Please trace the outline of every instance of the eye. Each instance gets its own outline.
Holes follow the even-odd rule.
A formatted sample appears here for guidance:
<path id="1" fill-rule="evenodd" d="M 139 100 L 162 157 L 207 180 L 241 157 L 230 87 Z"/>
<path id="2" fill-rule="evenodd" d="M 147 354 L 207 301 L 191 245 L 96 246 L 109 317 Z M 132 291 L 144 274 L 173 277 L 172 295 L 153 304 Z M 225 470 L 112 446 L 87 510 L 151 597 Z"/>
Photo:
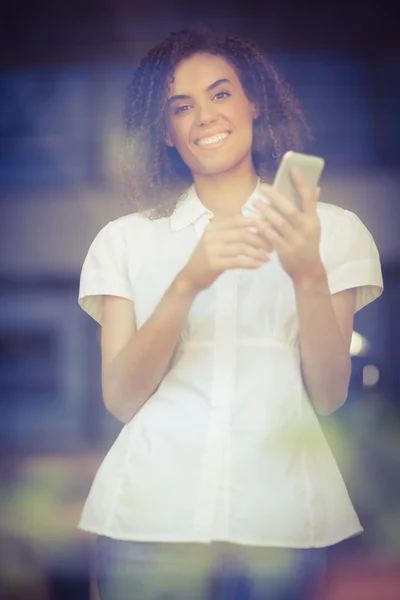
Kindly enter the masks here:
<path id="1" fill-rule="evenodd" d="M 181 105 L 174 109 L 174 111 L 173 111 L 175 115 L 181 114 L 188 111 L 189 108 L 190 110 L 190 106 L 188 105 Z"/>
<path id="2" fill-rule="evenodd" d="M 215 94 L 214 99 L 220 100 L 230 96 L 232 95 L 229 92 L 225 91 L 220 91 Z"/>

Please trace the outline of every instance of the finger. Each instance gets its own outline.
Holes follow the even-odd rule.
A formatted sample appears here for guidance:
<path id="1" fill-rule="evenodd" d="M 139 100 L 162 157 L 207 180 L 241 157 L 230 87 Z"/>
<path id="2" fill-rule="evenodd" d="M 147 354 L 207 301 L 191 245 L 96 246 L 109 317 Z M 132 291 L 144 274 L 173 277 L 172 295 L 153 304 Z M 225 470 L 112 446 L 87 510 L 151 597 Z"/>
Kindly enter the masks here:
<path id="1" fill-rule="evenodd" d="M 296 168 L 292 168 L 290 171 L 290 176 L 292 180 L 296 190 L 300 198 L 302 208 L 305 213 L 311 213 L 315 212 L 315 207 L 316 201 L 315 197 L 314 190 L 311 190 L 300 170 Z"/>
<path id="2" fill-rule="evenodd" d="M 232 243 L 230 244 L 223 244 L 219 251 L 220 256 L 225 257 L 230 257 L 234 258 L 240 256 L 246 256 L 247 258 L 251 258 L 258 261 L 262 261 L 266 262 L 269 258 L 268 253 L 264 250 L 259 248 L 255 248 L 252 246 L 245 243 Z"/>
<path id="3" fill-rule="evenodd" d="M 261 188 L 266 197 L 270 200 L 270 205 L 274 206 L 280 212 L 286 216 L 289 220 L 295 224 L 297 224 L 301 218 L 301 212 L 294 203 L 283 195 L 279 193 L 276 189 L 271 186 L 267 184 L 261 184 Z M 267 203 L 261 202 L 261 205 L 256 204 L 259 211 L 264 214 L 263 208 L 269 207 Z"/>
<path id="4" fill-rule="evenodd" d="M 237 229 L 233 230 L 215 231 L 214 230 L 213 235 L 217 241 L 223 241 L 228 243 L 232 242 L 239 243 L 246 243 L 256 248 L 262 249 L 270 253 L 273 249 L 270 244 L 266 241 L 264 237 L 258 233 L 255 233 L 246 229 L 238 231 Z M 263 225 L 264 224 L 260 222 L 258 232 Z"/>
<path id="5" fill-rule="evenodd" d="M 261 261 L 247 257 L 243 255 L 237 257 L 221 259 L 221 270 L 234 269 L 257 269 L 265 265 L 270 259 L 265 260 Z"/>
<path id="6" fill-rule="evenodd" d="M 286 238 L 290 238 L 294 234 L 295 230 L 293 225 L 286 216 L 282 214 L 272 206 L 265 206 L 263 213 L 265 219 L 282 237 Z M 264 228 L 261 232 L 264 233 Z M 256 205 L 258 208 L 258 203 Z"/>
<path id="7" fill-rule="evenodd" d="M 264 230 L 263 234 L 264 234 L 266 238 L 277 251 L 278 252 L 282 252 L 287 253 L 291 251 L 291 246 L 286 239 L 285 239 L 272 227 L 267 223 L 265 223 Z"/>

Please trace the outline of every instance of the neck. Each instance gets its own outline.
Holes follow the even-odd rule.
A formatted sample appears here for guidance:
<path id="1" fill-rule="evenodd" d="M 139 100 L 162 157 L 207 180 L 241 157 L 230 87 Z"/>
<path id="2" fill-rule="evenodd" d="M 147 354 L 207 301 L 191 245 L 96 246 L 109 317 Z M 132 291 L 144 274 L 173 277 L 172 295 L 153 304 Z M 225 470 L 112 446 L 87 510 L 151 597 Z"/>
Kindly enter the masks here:
<path id="1" fill-rule="evenodd" d="M 229 217 L 239 215 L 243 205 L 255 189 L 257 182 L 257 175 L 253 166 L 252 170 L 240 171 L 233 173 L 229 171 L 225 173 L 220 173 L 216 175 L 202 175 L 194 174 L 194 181 L 196 192 L 202 203 L 218 217 Z"/>

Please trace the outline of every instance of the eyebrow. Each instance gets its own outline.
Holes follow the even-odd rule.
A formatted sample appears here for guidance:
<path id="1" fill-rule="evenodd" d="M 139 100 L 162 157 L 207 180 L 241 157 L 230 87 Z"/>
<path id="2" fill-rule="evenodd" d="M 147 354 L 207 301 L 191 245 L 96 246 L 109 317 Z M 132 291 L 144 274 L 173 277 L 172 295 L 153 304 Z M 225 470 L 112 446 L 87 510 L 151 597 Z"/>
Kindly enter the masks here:
<path id="1" fill-rule="evenodd" d="M 224 78 L 216 81 L 209 85 L 206 89 L 206 91 L 210 91 L 215 88 L 222 84 L 227 84 L 225 83 L 231 84 L 231 83 L 228 79 Z M 182 95 L 175 95 L 169 98 L 166 105 L 170 106 L 174 101 L 181 100 L 186 100 L 192 98 L 188 95 L 184 95 L 180 94 Z"/>

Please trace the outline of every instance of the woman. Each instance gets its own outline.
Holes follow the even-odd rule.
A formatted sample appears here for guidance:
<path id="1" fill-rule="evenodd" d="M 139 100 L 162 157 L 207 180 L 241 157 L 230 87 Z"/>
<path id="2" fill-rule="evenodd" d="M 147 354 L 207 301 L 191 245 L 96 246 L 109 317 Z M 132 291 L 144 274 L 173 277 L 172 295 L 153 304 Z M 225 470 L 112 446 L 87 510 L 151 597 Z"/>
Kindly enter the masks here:
<path id="1" fill-rule="evenodd" d="M 317 203 L 319 190 L 309 190 L 299 173 L 291 173 L 302 207 L 298 209 L 268 185 L 284 151 L 298 148 L 310 134 L 299 107 L 286 84 L 253 44 L 232 36 L 219 36 L 203 30 L 173 33 L 142 60 L 129 88 L 126 117 L 127 131 L 126 181 L 135 205 L 134 212 L 106 225 L 92 243 L 81 273 L 80 306 L 102 325 L 102 381 L 104 401 L 109 411 L 126 424 L 97 473 L 79 527 L 98 535 L 98 579 L 103 600 L 125 598 L 310 599 L 324 572 L 324 548 L 362 531 L 340 474 L 319 426 L 317 415 L 331 414 L 346 400 L 351 368 L 349 349 L 355 312 L 378 296 L 382 287 L 379 257 L 370 234 L 354 214 L 333 206 Z M 249 205 L 259 209 L 260 218 L 245 218 Z M 268 203 L 259 203 L 260 196 L 268 197 Z"/>

